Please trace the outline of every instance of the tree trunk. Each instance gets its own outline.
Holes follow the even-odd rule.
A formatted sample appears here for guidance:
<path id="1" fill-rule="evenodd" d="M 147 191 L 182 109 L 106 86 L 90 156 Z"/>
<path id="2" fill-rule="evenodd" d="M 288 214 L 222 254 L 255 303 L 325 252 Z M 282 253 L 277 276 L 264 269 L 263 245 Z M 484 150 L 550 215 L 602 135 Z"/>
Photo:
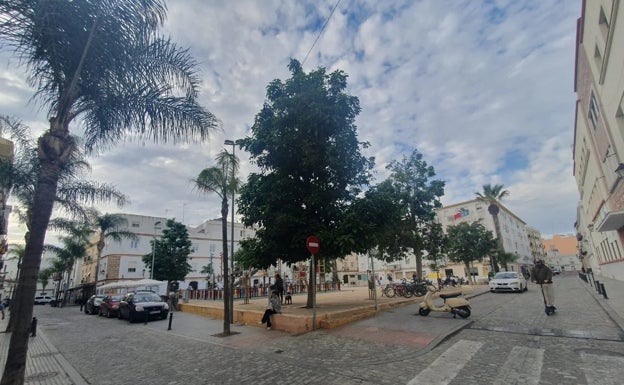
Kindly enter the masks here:
<path id="1" fill-rule="evenodd" d="M 497 240 L 497 244 L 500 251 L 504 251 L 503 242 L 501 236 L 500 225 L 500 221 L 498 215 L 496 214 L 497 215 L 493 215 L 493 218 L 495 229 Z M 496 258 L 493 258 L 493 263 L 494 273 L 498 273 L 500 269 Z"/>
<path id="2" fill-rule="evenodd" d="M 228 207 L 227 196 L 224 194 L 222 201 L 222 207 L 221 211 L 222 219 L 222 229 L 223 251 L 223 257 L 222 261 L 223 265 L 223 287 L 224 315 L 223 334 L 227 336 L 231 334 L 230 325 L 230 287 L 228 259 L 227 224 Z"/>
<path id="3" fill-rule="evenodd" d="M 29 328 L 32 320 L 34 301 L 45 236 L 56 195 L 58 182 L 61 171 L 74 149 L 75 144 L 69 134 L 66 126 L 61 124 L 58 119 L 52 118 L 50 130 L 39 139 L 38 146 L 38 155 L 41 165 L 34 194 L 30 232 L 25 248 L 16 294 L 17 306 L 11 310 L 11 318 L 15 317 L 15 323 L 11 336 L 7 359 L 0 385 L 15 385 L 24 383 L 26 361 L 28 348 Z"/>
<path id="4" fill-rule="evenodd" d="M 419 249 L 414 249 L 414 251 L 416 262 L 416 270 L 417 278 L 422 281 L 422 251 Z"/>
<path id="5" fill-rule="evenodd" d="M 316 259 L 314 265 L 311 264 L 310 270 L 309 283 L 308 288 L 309 288 L 308 292 L 306 308 L 313 308 L 314 306 L 314 297 L 316 289 L 316 268 L 315 266 L 317 262 Z"/>

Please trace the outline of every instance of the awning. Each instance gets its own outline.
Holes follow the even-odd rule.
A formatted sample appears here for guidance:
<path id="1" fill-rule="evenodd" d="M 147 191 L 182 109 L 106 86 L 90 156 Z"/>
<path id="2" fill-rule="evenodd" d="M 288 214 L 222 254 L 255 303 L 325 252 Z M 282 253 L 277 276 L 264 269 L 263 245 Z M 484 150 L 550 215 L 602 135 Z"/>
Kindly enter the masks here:
<path id="1" fill-rule="evenodd" d="M 614 211 L 606 214 L 603 218 L 599 225 L 595 227 L 595 230 L 601 232 L 618 230 L 624 226 L 624 211 Z"/>

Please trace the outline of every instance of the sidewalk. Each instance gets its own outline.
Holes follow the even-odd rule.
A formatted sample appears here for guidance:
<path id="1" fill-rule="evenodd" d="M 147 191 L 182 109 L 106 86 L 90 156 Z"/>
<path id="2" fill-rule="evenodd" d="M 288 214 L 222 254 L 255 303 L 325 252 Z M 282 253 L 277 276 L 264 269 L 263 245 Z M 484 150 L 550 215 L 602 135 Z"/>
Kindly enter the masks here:
<path id="1" fill-rule="evenodd" d="M 586 286 L 591 295 L 597 302 L 607 313 L 611 320 L 617 324 L 624 334 L 624 281 L 617 280 L 597 275 L 595 275 L 593 280 L 590 279 L 587 284 L 581 280 Z M 594 282 L 594 280 L 602 283 L 607 294 L 607 298 L 597 292 Z"/>

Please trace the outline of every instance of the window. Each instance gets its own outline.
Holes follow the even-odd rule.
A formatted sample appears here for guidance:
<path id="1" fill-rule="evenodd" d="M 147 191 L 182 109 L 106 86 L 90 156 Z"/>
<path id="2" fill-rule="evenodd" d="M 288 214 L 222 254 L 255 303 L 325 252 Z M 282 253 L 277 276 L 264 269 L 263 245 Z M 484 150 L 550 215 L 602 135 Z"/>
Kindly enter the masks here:
<path id="1" fill-rule="evenodd" d="M 599 48 L 597 44 L 595 47 L 594 57 L 596 64 L 598 68 L 598 71 L 599 73 L 602 65 L 602 56 Z"/>
<path id="2" fill-rule="evenodd" d="M 591 123 L 595 131 L 598 123 L 599 110 L 593 90 L 591 93 L 589 107 L 589 111 L 588 116 Z"/>
<path id="3" fill-rule="evenodd" d="M 600 8 L 599 19 L 599 27 L 604 39 L 606 40 L 608 34 L 609 26 L 609 21 L 608 21 L 605 13 L 603 7 Z"/>
<path id="4" fill-rule="evenodd" d="M 210 244 L 209 249 L 209 250 L 211 254 L 215 252 L 216 250 L 216 245 L 214 244 Z"/>
<path id="5" fill-rule="evenodd" d="M 131 240 L 131 242 L 130 247 L 134 249 L 138 248 L 139 240 Z"/>
<path id="6" fill-rule="evenodd" d="M 128 271 L 129 273 L 134 272 L 136 272 L 136 264 L 138 263 L 134 262 L 129 262 L 128 265 Z"/>
<path id="7" fill-rule="evenodd" d="M 133 221 L 131 225 L 131 227 L 136 228 L 140 227 L 140 223 L 137 221 Z"/>

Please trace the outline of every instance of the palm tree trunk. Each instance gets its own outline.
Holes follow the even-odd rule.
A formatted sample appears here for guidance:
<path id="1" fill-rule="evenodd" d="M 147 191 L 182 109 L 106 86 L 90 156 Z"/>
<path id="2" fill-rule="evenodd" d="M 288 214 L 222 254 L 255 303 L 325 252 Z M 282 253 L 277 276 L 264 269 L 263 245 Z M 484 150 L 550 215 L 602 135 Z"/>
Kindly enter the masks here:
<path id="1" fill-rule="evenodd" d="M 223 261 L 223 272 L 224 278 L 223 287 L 224 315 L 223 334 L 227 336 L 231 334 L 230 327 L 230 287 L 229 272 L 228 259 L 227 224 L 228 206 L 227 197 L 225 194 L 222 200 L 222 207 L 221 211 L 222 219 Z"/>
<path id="2" fill-rule="evenodd" d="M 73 150 L 75 145 L 73 140 L 68 133 L 67 126 L 60 123 L 59 119 L 52 119 L 50 130 L 39 139 L 38 154 L 41 166 L 34 195 L 30 231 L 26 246 L 16 293 L 17 307 L 10 316 L 15 318 L 15 322 L 11 337 L 6 363 L 0 385 L 24 384 L 25 369 L 27 356 L 29 327 L 32 320 L 34 301 L 45 236 L 56 195 L 60 172 Z"/>

